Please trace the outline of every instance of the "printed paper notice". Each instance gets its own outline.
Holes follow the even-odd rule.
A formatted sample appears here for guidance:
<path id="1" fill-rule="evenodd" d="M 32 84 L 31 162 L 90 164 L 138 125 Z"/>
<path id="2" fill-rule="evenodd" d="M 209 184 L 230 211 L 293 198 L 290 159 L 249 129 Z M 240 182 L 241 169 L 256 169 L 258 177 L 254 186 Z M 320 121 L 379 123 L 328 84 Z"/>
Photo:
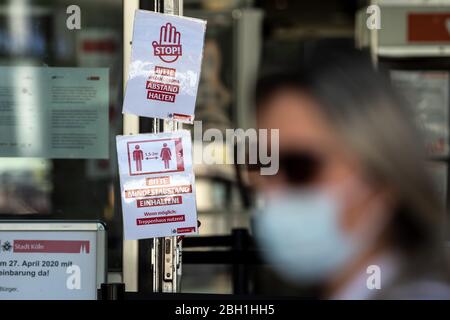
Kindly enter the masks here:
<path id="1" fill-rule="evenodd" d="M 108 68 L 61 68 L 39 67 L 0 67 L 0 156 L 5 157 L 81 158 L 109 158 L 108 133 L 109 119 Z"/>
<path id="2" fill-rule="evenodd" d="M 129 68 L 129 73 L 123 107 L 123 112 L 135 114 L 141 116 L 177 120 L 183 122 L 192 123 L 194 119 L 194 114 L 203 50 L 206 22 L 202 20 L 162 14 L 141 10 L 137 10 L 135 14 L 131 60 Z"/>
<path id="3" fill-rule="evenodd" d="M 33 231 L 0 231 L 0 300 L 23 300 L 27 299 L 38 300 L 54 300 L 97 299 L 97 271 L 96 232 L 76 232 L 66 231 L 45 233 Z"/>
<path id="4" fill-rule="evenodd" d="M 197 214 L 196 210 L 194 176 L 192 168 L 192 150 L 190 132 L 185 130 L 169 133 L 131 135 L 127 136 L 117 136 L 117 146 L 121 191 L 124 228 L 124 236 L 126 240 L 193 234 L 197 233 Z"/>
<path id="5" fill-rule="evenodd" d="M 418 125 L 424 134 L 427 152 L 431 156 L 444 156 L 448 155 L 449 149 L 448 123 L 449 93 L 449 76 L 448 72 L 436 71 L 396 71 L 391 71 L 391 78 L 394 84 L 404 96 L 413 109 Z"/>

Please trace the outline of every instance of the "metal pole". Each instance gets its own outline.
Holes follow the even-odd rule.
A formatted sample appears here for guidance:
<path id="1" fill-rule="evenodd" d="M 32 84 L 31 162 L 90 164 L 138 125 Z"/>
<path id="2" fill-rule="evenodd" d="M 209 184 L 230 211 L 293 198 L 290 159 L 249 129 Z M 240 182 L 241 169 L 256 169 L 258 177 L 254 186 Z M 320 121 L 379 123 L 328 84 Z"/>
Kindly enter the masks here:
<path id="1" fill-rule="evenodd" d="M 249 283 L 248 268 L 246 264 L 240 263 L 233 263 L 232 269 L 233 279 L 233 294 L 249 294 Z M 235 253 L 246 257 L 249 245 L 249 235 L 247 229 L 234 229 L 232 232 L 232 249 Z"/>
<path id="2" fill-rule="evenodd" d="M 181 275 L 181 242 L 177 241 L 177 237 L 164 237 L 162 238 L 154 238 L 151 255 L 152 259 L 153 287 L 153 292 L 179 292 L 179 283 Z M 175 15 L 182 15 L 183 0 L 155 0 L 154 6 L 155 11 Z M 161 121 L 157 119 L 154 119 L 154 123 L 153 132 L 171 132 L 181 129 L 181 124 L 171 120 L 167 120 Z"/>
<path id="3" fill-rule="evenodd" d="M 122 273 L 124 282 L 126 287 L 126 291 L 138 292 L 138 241 L 134 240 L 124 240 L 122 249 L 123 267 Z M 124 40 L 123 47 L 123 57 L 124 61 L 123 66 L 124 85 L 123 89 L 125 90 L 126 82 L 128 78 L 128 69 L 131 56 L 131 45 L 134 17 L 134 13 L 136 9 L 139 9 L 139 0 L 127 0 L 123 2 L 124 35 L 123 36 Z M 123 119 L 123 135 L 139 134 L 139 117 L 129 114 L 124 114 Z"/>
<path id="4" fill-rule="evenodd" d="M 378 30 L 376 29 L 371 29 L 370 32 L 370 50 L 372 62 L 375 68 L 379 67 L 378 66 Z M 377 4 L 377 1 L 372 0 L 371 3 L 372 4 Z"/>

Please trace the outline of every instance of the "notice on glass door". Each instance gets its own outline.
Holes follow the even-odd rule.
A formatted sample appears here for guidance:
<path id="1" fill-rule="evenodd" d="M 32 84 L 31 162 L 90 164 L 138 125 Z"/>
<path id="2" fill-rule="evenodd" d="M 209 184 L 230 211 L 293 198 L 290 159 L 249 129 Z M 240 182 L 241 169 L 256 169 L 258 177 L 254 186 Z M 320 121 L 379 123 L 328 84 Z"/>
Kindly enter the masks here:
<path id="1" fill-rule="evenodd" d="M 129 77 L 127 83 L 123 107 L 123 112 L 141 116 L 175 120 L 188 123 L 192 123 L 194 119 L 194 113 L 201 66 L 206 25 L 206 21 L 202 20 L 157 13 L 141 10 L 137 10 L 135 14 L 131 59 L 129 67 Z"/>
<path id="2" fill-rule="evenodd" d="M 109 120 L 108 114 L 109 106 L 108 80 L 109 76 L 107 68 L 62 68 L 40 67 L 0 67 L 0 157 L 33 157 L 56 158 L 91 159 L 109 158 L 108 134 Z"/>
<path id="3" fill-rule="evenodd" d="M 168 133 L 132 135 L 126 136 L 117 136 L 117 147 L 121 189 L 122 206 L 124 226 L 124 238 L 128 240 L 180 235 L 197 234 L 197 214 L 196 209 L 194 176 L 192 168 L 192 151 L 190 132 L 185 130 Z"/>

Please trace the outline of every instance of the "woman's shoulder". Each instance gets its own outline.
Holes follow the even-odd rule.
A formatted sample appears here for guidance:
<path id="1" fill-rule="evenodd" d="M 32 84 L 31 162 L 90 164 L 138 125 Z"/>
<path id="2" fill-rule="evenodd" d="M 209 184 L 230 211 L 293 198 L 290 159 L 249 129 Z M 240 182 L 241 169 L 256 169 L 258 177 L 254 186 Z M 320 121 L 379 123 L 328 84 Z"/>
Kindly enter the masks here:
<path id="1" fill-rule="evenodd" d="M 382 299 L 405 300 L 450 300 L 450 285 L 446 282 L 434 279 L 417 279 L 419 280 L 414 280 L 397 285 L 391 287 L 382 293 Z"/>

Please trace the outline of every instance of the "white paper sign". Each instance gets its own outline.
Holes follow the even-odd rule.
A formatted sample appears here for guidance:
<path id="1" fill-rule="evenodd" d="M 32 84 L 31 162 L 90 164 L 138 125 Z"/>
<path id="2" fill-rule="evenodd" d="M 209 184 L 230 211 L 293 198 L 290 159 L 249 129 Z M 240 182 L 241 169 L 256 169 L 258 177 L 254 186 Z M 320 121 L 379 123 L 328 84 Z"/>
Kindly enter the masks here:
<path id="1" fill-rule="evenodd" d="M 177 120 L 183 122 L 192 123 L 194 119 L 194 114 L 203 50 L 206 21 L 145 11 L 138 9 L 135 13 L 131 60 L 123 107 L 123 112 L 143 116 Z"/>
<path id="2" fill-rule="evenodd" d="M 66 231 L 51 232 L 33 231 L 0 231 L 0 300 L 27 299 L 35 299 L 39 300 L 50 299 L 97 299 L 97 294 L 97 254 L 96 233 L 91 231 L 78 232 Z"/>
<path id="3" fill-rule="evenodd" d="M 0 71 L 0 157 L 38 157 L 62 159 L 66 158 L 81 159 L 107 159 L 109 155 L 109 74 L 107 68 L 68 68 L 23 66 L 11 67 L 1 66 Z"/>
<path id="4" fill-rule="evenodd" d="M 446 156 L 449 152 L 449 137 L 448 126 L 449 114 L 448 110 L 449 106 L 449 73 L 442 71 L 416 71 L 392 70 L 391 75 L 392 82 L 404 96 L 405 100 L 409 103 L 412 108 L 418 125 L 424 135 L 425 141 L 425 145 L 428 155 L 433 156 Z"/>
<path id="5" fill-rule="evenodd" d="M 168 133 L 117 136 L 117 145 L 124 227 L 124 236 L 126 240 L 192 234 L 197 233 L 197 217 L 195 197 L 195 181 L 192 166 L 192 152 L 190 132 L 185 130 Z"/>

